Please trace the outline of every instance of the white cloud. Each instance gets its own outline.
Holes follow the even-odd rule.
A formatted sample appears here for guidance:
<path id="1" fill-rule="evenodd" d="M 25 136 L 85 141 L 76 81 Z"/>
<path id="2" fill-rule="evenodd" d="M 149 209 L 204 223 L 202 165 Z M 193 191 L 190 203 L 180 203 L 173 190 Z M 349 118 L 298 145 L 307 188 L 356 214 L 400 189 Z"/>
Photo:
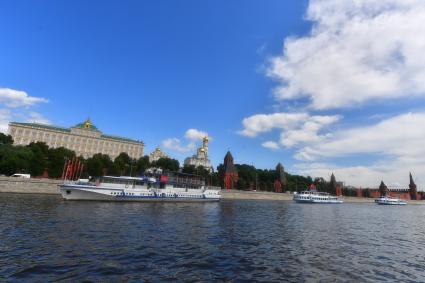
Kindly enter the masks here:
<path id="1" fill-rule="evenodd" d="M 248 137 L 255 137 L 276 129 L 281 132 L 279 142 L 268 141 L 261 146 L 294 148 L 294 157 L 302 162 L 295 167 L 299 173 L 325 177 L 333 171 L 339 179 L 351 185 L 377 187 L 381 179 L 390 185 L 407 184 L 409 170 L 418 178 L 418 184 L 425 187 L 425 179 L 421 181 L 421 176 L 425 176 L 425 159 L 420 158 L 425 155 L 425 112 L 408 113 L 389 118 L 384 118 L 378 123 L 331 131 L 326 127 L 339 121 L 340 116 L 330 114 L 322 116 L 305 113 L 307 109 L 316 113 L 321 110 L 340 109 L 360 106 L 368 102 L 390 100 L 413 97 L 425 97 L 425 57 L 422 53 L 425 48 L 425 0 L 310 0 L 306 17 L 314 25 L 307 36 L 285 38 L 282 55 L 270 58 L 267 75 L 277 80 L 278 85 L 275 89 L 275 99 L 281 103 L 291 101 L 288 106 L 305 109 L 297 113 L 260 114 L 245 118 L 242 122 L 244 127 L 239 133 Z M 375 118 L 388 116 L 384 109 L 378 109 Z M 348 157 L 353 165 L 334 164 Z M 305 100 L 309 101 L 306 107 Z"/>
<path id="2" fill-rule="evenodd" d="M 209 137 L 209 140 L 212 140 L 211 136 L 210 138 L 207 132 L 199 130 L 191 128 L 193 129 L 188 129 L 185 134 L 185 138 L 190 139 L 188 140 L 196 141 L 201 140 L 205 137 Z"/>
<path id="3" fill-rule="evenodd" d="M 325 109 L 347 107 L 360 104 L 370 100 L 379 100 L 416 95 L 425 95 L 425 57 L 422 52 L 425 48 L 425 0 L 310 0 L 306 18 L 313 22 L 313 29 L 308 36 L 297 38 L 287 38 L 284 43 L 284 50 L 282 55 L 271 59 L 267 74 L 281 82 L 275 90 L 277 100 L 292 100 L 304 97 L 310 98 L 312 109 Z"/>
<path id="4" fill-rule="evenodd" d="M 162 141 L 162 146 L 167 149 L 171 151 L 173 151 L 177 153 L 187 153 L 192 151 L 193 152 L 196 148 L 196 142 L 202 141 L 203 138 L 207 136 L 208 136 L 210 141 L 213 138 L 209 136 L 207 132 L 191 128 L 186 131 L 184 137 L 187 141 L 188 142 L 184 142 L 180 139 L 175 137 L 171 138 L 168 138 Z"/>
<path id="5" fill-rule="evenodd" d="M 50 121 L 37 112 L 31 111 L 30 110 L 31 107 L 39 103 L 45 103 L 49 101 L 44 98 L 40 98 L 28 96 L 27 92 L 15 90 L 8 88 L 0 88 L 0 106 L 3 108 L 0 108 L 0 132 L 7 133 L 8 127 L 9 122 L 16 120 L 20 121 L 41 123 L 46 124 L 50 124 Z"/>
<path id="6" fill-rule="evenodd" d="M 280 149 L 280 147 L 278 143 L 273 141 L 265 141 L 267 142 L 263 142 L 262 145 L 264 147 L 275 151 Z"/>
<path id="7" fill-rule="evenodd" d="M 8 108 L 28 107 L 38 103 L 47 103 L 48 101 L 47 99 L 43 98 L 33 97 L 29 96 L 26 92 L 22 91 L 20 91 L 8 88 L 0 88 L 0 104 L 2 104 Z"/>
<path id="8" fill-rule="evenodd" d="M 169 139 L 165 139 L 162 143 L 162 146 L 166 149 L 173 151 L 174 151 L 181 153 L 185 153 L 195 149 L 195 145 L 194 143 L 190 143 L 185 145 L 183 145 L 180 139 L 176 138 L 167 138 Z"/>
<path id="9" fill-rule="evenodd" d="M 243 119 L 242 123 L 244 127 L 243 131 L 239 131 L 239 134 L 249 137 L 255 137 L 259 134 L 268 132 L 275 128 L 282 129 L 287 129 L 292 128 L 297 125 L 302 121 L 306 119 L 309 115 L 305 113 L 276 113 L 272 114 L 259 114 L 248 117 Z"/>
<path id="10" fill-rule="evenodd" d="M 0 133 L 6 133 L 8 130 L 8 124 L 11 119 L 12 114 L 11 113 L 8 109 L 0 109 Z"/>
<path id="11" fill-rule="evenodd" d="M 51 121 L 46 118 L 41 114 L 37 112 L 30 112 L 29 111 L 28 116 L 26 119 L 27 122 L 32 123 L 49 124 L 51 124 Z"/>
<path id="12" fill-rule="evenodd" d="M 250 137 L 255 137 L 260 134 L 272 131 L 273 129 L 277 129 L 281 131 L 279 144 L 289 148 L 298 145 L 315 141 L 319 141 L 326 137 L 326 136 L 320 134 L 320 131 L 327 126 L 338 121 L 341 117 L 337 115 L 329 116 L 311 116 L 306 113 L 274 113 L 272 114 L 259 114 L 246 118 L 242 121 L 244 129 L 238 132 L 242 135 Z M 264 147 L 271 148 L 275 148 L 277 147 L 268 142 Z M 274 145 L 278 145 L 276 141 Z"/>
<path id="13" fill-rule="evenodd" d="M 412 171 L 412 173 L 419 190 L 425 190 L 425 180 L 422 176 L 425 171 L 425 164 L 418 165 L 413 168 L 405 166 L 411 166 L 397 161 L 391 162 L 380 163 L 369 166 L 339 166 L 334 164 L 312 163 L 303 163 L 296 165 L 294 169 L 300 174 L 316 177 L 322 177 L 328 180 L 331 173 L 334 173 L 338 181 L 342 181 L 346 184 L 344 185 L 367 188 L 378 188 L 382 179 L 388 187 L 406 188 L 408 187 L 409 179 L 409 171 Z"/>
<path id="14" fill-rule="evenodd" d="M 298 150 L 296 154 L 297 159 L 310 162 L 299 165 L 302 173 L 318 176 L 326 176 L 331 170 L 339 174 L 339 178 L 351 185 L 366 186 L 374 186 L 382 179 L 390 184 L 400 183 L 405 185 L 408 172 L 412 171 L 417 176 L 425 176 L 425 159 L 421 158 L 425 153 L 424 143 L 425 139 L 425 113 L 408 113 L 383 120 L 373 125 L 337 131 L 332 134 L 332 138 L 328 138 L 317 143 L 313 142 Z M 355 166 L 342 166 L 312 163 L 328 158 L 349 157 L 356 155 L 372 155 L 372 164 L 367 166 L 363 165 Z M 425 187 L 425 180 L 419 179 L 419 184 Z"/>
<path id="15" fill-rule="evenodd" d="M 301 149 L 298 153 L 309 157 L 308 160 L 312 160 L 323 157 L 336 157 L 347 156 L 355 154 L 378 154 L 384 156 L 391 156 L 399 158 L 405 158 L 421 156 L 425 156 L 425 147 L 423 146 L 425 139 L 425 113 L 408 113 L 384 120 L 374 125 L 364 127 L 360 127 L 334 132 L 331 139 L 323 140 L 319 143 L 313 143 Z"/>

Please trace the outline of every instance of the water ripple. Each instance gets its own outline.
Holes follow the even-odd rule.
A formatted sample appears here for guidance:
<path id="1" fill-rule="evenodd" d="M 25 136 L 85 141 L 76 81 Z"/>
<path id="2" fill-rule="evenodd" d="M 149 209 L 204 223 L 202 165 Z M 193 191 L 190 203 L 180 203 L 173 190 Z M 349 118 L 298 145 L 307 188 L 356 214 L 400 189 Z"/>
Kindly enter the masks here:
<path id="1" fill-rule="evenodd" d="M 2 194 L 0 201 L 0 281 L 19 281 L 42 282 L 61 281 L 114 282 L 118 281 L 139 282 L 165 282 L 172 281 L 195 282 L 254 282 L 384 282 L 393 281 L 414 282 L 425 281 L 425 272 L 423 268 L 425 245 L 425 209 L 422 205 L 391 208 L 376 206 L 372 204 L 305 205 L 288 202 L 248 201 L 224 201 L 217 203 L 184 204 L 180 203 L 123 203 L 101 202 L 65 202 L 53 196 L 21 195 L 10 195 Z"/>

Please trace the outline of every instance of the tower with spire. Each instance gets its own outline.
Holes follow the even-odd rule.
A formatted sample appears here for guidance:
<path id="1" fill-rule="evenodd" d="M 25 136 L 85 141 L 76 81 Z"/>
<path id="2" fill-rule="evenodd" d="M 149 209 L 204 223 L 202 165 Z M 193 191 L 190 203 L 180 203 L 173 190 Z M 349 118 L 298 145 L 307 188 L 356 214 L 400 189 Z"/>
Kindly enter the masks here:
<path id="1" fill-rule="evenodd" d="M 380 196 L 385 196 L 389 194 L 389 190 L 388 188 L 382 180 L 379 187 L 379 190 Z"/>
<path id="2" fill-rule="evenodd" d="M 417 198 L 417 187 L 413 179 L 411 172 L 409 172 L 409 179 L 410 177 L 409 188 L 410 197 L 412 200 L 416 200 Z"/>
<path id="3" fill-rule="evenodd" d="M 281 191 L 286 188 L 287 182 L 285 174 L 284 168 L 281 163 L 278 163 L 276 167 L 276 178 L 274 182 L 274 186 L 275 192 L 283 192 Z"/>
<path id="4" fill-rule="evenodd" d="M 233 157 L 230 152 L 231 151 L 228 151 L 224 159 L 224 188 L 227 189 L 234 189 L 236 186 L 238 179 L 238 174 L 236 169 L 234 165 Z"/>
<path id="5" fill-rule="evenodd" d="M 337 182 L 335 176 L 333 172 L 331 175 L 330 181 L 330 185 L 331 193 L 336 195 L 337 196 L 341 196 L 342 194 L 342 184 L 341 182 Z"/>

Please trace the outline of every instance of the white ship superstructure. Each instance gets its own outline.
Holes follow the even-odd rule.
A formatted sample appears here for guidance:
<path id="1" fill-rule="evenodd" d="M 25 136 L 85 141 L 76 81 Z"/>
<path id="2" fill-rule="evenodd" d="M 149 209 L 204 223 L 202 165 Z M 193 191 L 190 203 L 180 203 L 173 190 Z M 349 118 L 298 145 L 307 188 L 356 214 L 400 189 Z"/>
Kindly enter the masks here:
<path id="1" fill-rule="evenodd" d="M 388 196 L 389 195 L 384 195 L 379 198 L 375 199 L 375 203 L 379 204 L 380 205 L 406 205 L 407 203 L 407 202 L 401 199 Z"/>
<path id="2" fill-rule="evenodd" d="M 310 190 L 306 191 L 303 191 L 294 195 L 293 200 L 300 203 L 319 203 L 332 204 L 336 204 L 343 203 L 342 199 L 336 196 L 333 196 L 328 193 L 323 192 L 319 192 L 315 190 Z"/>
<path id="3" fill-rule="evenodd" d="M 221 188 L 217 187 L 207 186 L 198 180 L 194 179 L 169 176 L 151 177 L 123 177 L 104 176 L 92 182 L 70 181 L 66 181 L 60 185 L 60 190 L 63 198 L 67 200 L 96 200 L 119 201 L 219 201 L 221 197 L 220 192 Z"/>

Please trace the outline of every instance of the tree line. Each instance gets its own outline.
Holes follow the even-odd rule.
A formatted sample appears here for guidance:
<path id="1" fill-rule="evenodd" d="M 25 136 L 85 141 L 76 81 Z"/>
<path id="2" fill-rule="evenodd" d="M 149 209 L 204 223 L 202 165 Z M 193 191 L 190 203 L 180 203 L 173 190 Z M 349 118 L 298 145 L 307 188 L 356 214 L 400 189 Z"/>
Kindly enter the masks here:
<path id="1" fill-rule="evenodd" d="M 82 177 L 109 175 L 115 176 L 126 175 L 137 176 L 149 167 L 156 167 L 171 171 L 178 171 L 180 166 L 178 160 L 167 158 L 163 158 L 155 162 L 150 163 L 148 157 L 144 156 L 138 159 L 133 159 L 126 153 L 122 152 L 113 160 L 107 155 L 99 153 L 91 157 L 86 159 L 81 156 L 76 156 L 75 152 L 63 147 L 51 148 L 43 142 L 33 142 L 28 145 L 13 145 L 13 140 L 11 136 L 0 133 L 0 174 L 7 175 L 11 175 L 17 173 L 27 173 L 34 177 L 46 175 L 51 178 L 61 178 L 65 162 L 72 159 L 79 159 L 84 165 Z"/>
<path id="2" fill-rule="evenodd" d="M 0 134 L 0 174 L 7 175 L 11 175 L 17 173 L 28 173 L 32 176 L 47 176 L 51 178 L 61 178 L 64 165 L 66 160 L 77 158 L 84 164 L 82 178 L 95 177 L 107 175 L 114 176 L 140 176 L 148 168 L 154 167 L 173 172 L 179 172 L 201 176 L 210 185 L 223 187 L 224 171 L 224 164 L 218 164 L 216 172 L 211 172 L 202 166 L 196 167 L 192 165 L 185 165 L 181 167 L 178 160 L 170 158 L 161 158 L 155 162 L 150 162 L 148 156 L 143 156 L 138 159 L 133 159 L 126 153 L 122 152 L 116 158 L 112 159 L 106 154 L 98 153 L 86 159 L 81 156 L 76 156 L 75 152 L 63 147 L 51 148 L 42 142 L 34 142 L 27 145 L 13 145 L 13 138 L 9 135 Z M 251 165 L 243 164 L 235 164 L 239 178 L 235 189 L 244 190 L 274 191 L 274 186 L 273 184 L 277 177 L 277 172 L 273 169 L 258 169 Z M 316 186 L 318 190 L 332 193 L 332 187 L 330 183 L 321 178 L 315 178 L 314 180 L 309 176 L 293 175 L 285 172 L 285 176 L 287 181 L 284 191 L 299 191 L 306 190 L 312 183 Z M 352 191 L 343 192 L 348 195 L 354 194 Z"/>

